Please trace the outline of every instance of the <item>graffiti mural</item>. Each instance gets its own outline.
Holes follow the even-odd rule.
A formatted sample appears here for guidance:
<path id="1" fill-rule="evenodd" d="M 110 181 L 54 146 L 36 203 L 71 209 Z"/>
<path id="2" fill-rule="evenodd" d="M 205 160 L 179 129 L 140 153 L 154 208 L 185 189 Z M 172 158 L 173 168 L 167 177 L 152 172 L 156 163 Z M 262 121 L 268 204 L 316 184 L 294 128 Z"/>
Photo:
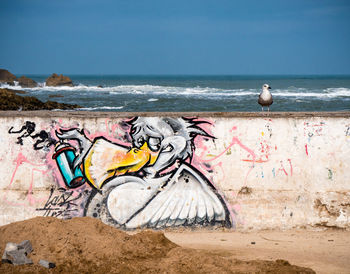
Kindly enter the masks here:
<path id="1" fill-rule="evenodd" d="M 290 228 L 325 223 L 329 226 L 348 227 L 350 214 L 348 174 L 349 166 L 349 117 L 285 117 L 270 118 L 250 116 L 246 118 L 225 115 L 196 117 L 146 117 L 110 118 L 114 114 L 103 115 L 59 113 L 55 118 L 49 117 L 35 117 L 29 114 L 23 118 L 5 116 L 0 126 L 0 143 L 4 149 L 0 150 L 0 190 L 1 225 L 37 216 L 51 216 L 65 219 L 86 216 L 92 217 L 124 230 L 143 228 L 157 229 L 182 227 L 199 228 L 226 227 L 246 230 L 257 229 Z M 316 208 L 318 199 L 328 206 L 334 206 L 337 214 L 325 215 Z"/>
<path id="2" fill-rule="evenodd" d="M 82 215 L 101 219 L 104 222 L 125 229 L 148 228 L 159 229 L 167 227 L 188 226 L 218 226 L 233 227 L 233 222 L 229 210 L 224 199 L 205 175 L 191 163 L 195 147 L 194 139 L 199 136 L 209 139 L 216 139 L 203 129 L 200 125 L 208 122 L 185 118 L 149 117 L 135 117 L 127 122 L 123 128 L 129 142 L 102 135 L 98 135 L 89 138 L 82 128 L 70 128 L 57 126 L 50 133 L 43 130 L 35 134 L 35 123 L 27 121 L 20 130 L 9 129 L 9 134 L 22 134 L 17 139 L 19 144 L 23 144 L 23 138 L 30 137 L 35 140 L 34 150 L 51 147 L 49 154 L 55 172 L 65 184 L 51 189 L 50 195 L 45 204 L 36 209 L 46 216 L 52 216 L 68 218 L 78 216 L 79 208 L 84 205 Z"/>
<path id="3" fill-rule="evenodd" d="M 81 130 L 75 129 L 67 130 L 55 133 L 60 141 L 53 156 L 68 188 L 75 188 L 87 183 L 94 189 L 85 207 L 85 215 L 101 219 L 106 223 L 110 223 L 123 228 L 130 229 L 146 227 L 151 228 L 159 228 L 183 225 L 218 225 L 231 226 L 230 214 L 223 199 L 217 192 L 208 179 L 189 163 L 194 149 L 194 138 L 198 135 L 213 138 L 198 126 L 199 122 L 192 119 L 174 118 L 147 118 L 137 117 L 129 122 L 131 126 L 129 133 L 133 142 L 128 146 L 109 141 L 104 137 L 97 137 L 92 140 L 88 139 Z M 76 140 L 78 145 L 77 150 L 69 144 L 69 140 Z"/>

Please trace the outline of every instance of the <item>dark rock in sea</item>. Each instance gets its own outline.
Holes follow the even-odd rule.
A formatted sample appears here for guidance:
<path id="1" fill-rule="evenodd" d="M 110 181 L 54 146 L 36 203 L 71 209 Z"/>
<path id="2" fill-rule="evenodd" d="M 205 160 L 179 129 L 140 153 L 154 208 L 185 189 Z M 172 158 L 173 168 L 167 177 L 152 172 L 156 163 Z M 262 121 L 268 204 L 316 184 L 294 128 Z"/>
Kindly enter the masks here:
<path id="1" fill-rule="evenodd" d="M 54 72 L 51 76 L 46 79 L 46 86 L 73 86 L 73 82 L 72 81 L 68 76 L 58 75 L 55 73 Z"/>
<path id="2" fill-rule="evenodd" d="M 27 94 L 27 92 L 22 90 L 7 89 L 5 89 L 16 94 Z"/>
<path id="3" fill-rule="evenodd" d="M 103 88 L 103 86 L 101 85 L 96 86 L 99 88 Z"/>
<path id="4" fill-rule="evenodd" d="M 37 83 L 33 80 L 29 78 L 28 78 L 25 76 L 21 76 L 21 77 L 17 79 L 18 83 L 21 87 L 27 88 L 27 87 L 29 88 L 38 86 L 37 85 Z"/>
<path id="5" fill-rule="evenodd" d="M 59 109 L 66 110 L 70 109 L 79 108 L 79 105 L 75 105 L 60 103 L 52 101 L 43 102 L 34 97 L 17 95 L 15 91 L 8 89 L 0 89 L 0 110 L 18 110 L 20 109 L 24 111 L 27 110 L 48 110 Z"/>
<path id="6" fill-rule="evenodd" d="M 17 80 L 16 76 L 11 73 L 7 70 L 3 69 L 0 69 L 0 83 L 6 83 L 10 85 L 14 85 L 14 82 L 12 82 Z"/>
<path id="7" fill-rule="evenodd" d="M 63 95 L 55 94 L 51 95 L 49 95 L 49 98 L 60 98 L 65 97 Z"/>

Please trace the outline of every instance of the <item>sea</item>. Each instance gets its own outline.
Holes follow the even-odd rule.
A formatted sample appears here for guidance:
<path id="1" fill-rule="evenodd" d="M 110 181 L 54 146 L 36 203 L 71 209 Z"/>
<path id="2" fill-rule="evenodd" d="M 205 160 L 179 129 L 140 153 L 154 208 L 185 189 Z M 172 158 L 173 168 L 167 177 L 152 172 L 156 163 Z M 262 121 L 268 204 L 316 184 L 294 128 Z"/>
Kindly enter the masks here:
<path id="1" fill-rule="evenodd" d="M 350 75 L 331 76 L 289 75 L 222 75 L 209 76 L 205 75 L 83 75 L 68 75 L 73 81 L 75 87 L 49 87 L 45 85 L 45 79 L 50 75 L 26 75 L 39 83 L 39 87 L 31 88 L 2 86 L 26 91 L 25 96 L 34 96 L 43 101 L 52 100 L 62 103 L 77 104 L 82 107 L 77 110 L 88 111 L 146 112 L 236 112 L 248 112 L 261 111 L 261 107 L 257 102 L 259 93 L 265 83 L 271 86 L 271 91 L 274 101 L 269 111 L 350 111 Z"/>

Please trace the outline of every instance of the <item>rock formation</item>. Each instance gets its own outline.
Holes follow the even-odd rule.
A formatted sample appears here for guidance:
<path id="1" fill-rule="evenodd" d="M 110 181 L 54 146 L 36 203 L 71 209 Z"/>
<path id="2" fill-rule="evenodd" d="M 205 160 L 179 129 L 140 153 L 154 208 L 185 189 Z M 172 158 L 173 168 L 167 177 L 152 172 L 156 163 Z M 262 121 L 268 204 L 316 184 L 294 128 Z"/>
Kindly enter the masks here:
<path id="1" fill-rule="evenodd" d="M 50 101 L 45 102 L 45 103 L 34 97 L 28 96 L 23 96 L 17 95 L 15 91 L 8 89 L 0 89 L 0 110 L 24 110 L 22 111 L 29 110 L 47 110 L 60 109 L 64 110 L 78 108 L 81 106 L 75 105 L 67 104 Z"/>
<path id="2" fill-rule="evenodd" d="M 55 73 L 54 72 L 51 76 L 46 79 L 46 86 L 73 86 L 73 82 L 72 81 L 69 77 L 61 75 L 58 75 Z"/>
<path id="3" fill-rule="evenodd" d="M 0 83 L 6 83 L 10 85 L 14 85 L 13 81 L 16 81 L 16 76 L 11 73 L 7 70 L 3 69 L 0 69 Z"/>
<path id="4" fill-rule="evenodd" d="M 16 80 L 18 81 L 18 82 L 21 87 L 27 88 L 36 87 L 37 85 L 37 83 L 33 80 L 29 78 L 26 77 L 26 76 L 22 76 Z"/>
<path id="5" fill-rule="evenodd" d="M 18 78 L 13 74 L 7 70 L 5 69 L 0 69 L 0 83 L 5 83 L 9 85 L 14 85 L 14 81 L 18 81 L 19 85 L 26 88 L 29 87 L 29 88 L 38 86 L 37 85 L 37 83 L 33 80 L 25 76 L 20 76 L 22 77 Z"/>

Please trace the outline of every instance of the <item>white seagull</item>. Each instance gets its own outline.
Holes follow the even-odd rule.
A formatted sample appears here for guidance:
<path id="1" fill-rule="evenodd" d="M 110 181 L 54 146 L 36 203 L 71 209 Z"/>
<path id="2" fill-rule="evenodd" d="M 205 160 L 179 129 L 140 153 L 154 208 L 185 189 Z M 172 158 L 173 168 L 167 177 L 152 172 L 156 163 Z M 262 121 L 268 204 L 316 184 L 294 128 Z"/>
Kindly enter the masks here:
<path id="1" fill-rule="evenodd" d="M 263 89 L 259 96 L 258 102 L 262 107 L 262 111 L 264 111 L 264 106 L 267 106 L 269 112 L 269 108 L 273 103 L 273 99 L 271 94 L 269 90 L 272 88 L 267 84 L 264 84 L 262 88 Z"/>

